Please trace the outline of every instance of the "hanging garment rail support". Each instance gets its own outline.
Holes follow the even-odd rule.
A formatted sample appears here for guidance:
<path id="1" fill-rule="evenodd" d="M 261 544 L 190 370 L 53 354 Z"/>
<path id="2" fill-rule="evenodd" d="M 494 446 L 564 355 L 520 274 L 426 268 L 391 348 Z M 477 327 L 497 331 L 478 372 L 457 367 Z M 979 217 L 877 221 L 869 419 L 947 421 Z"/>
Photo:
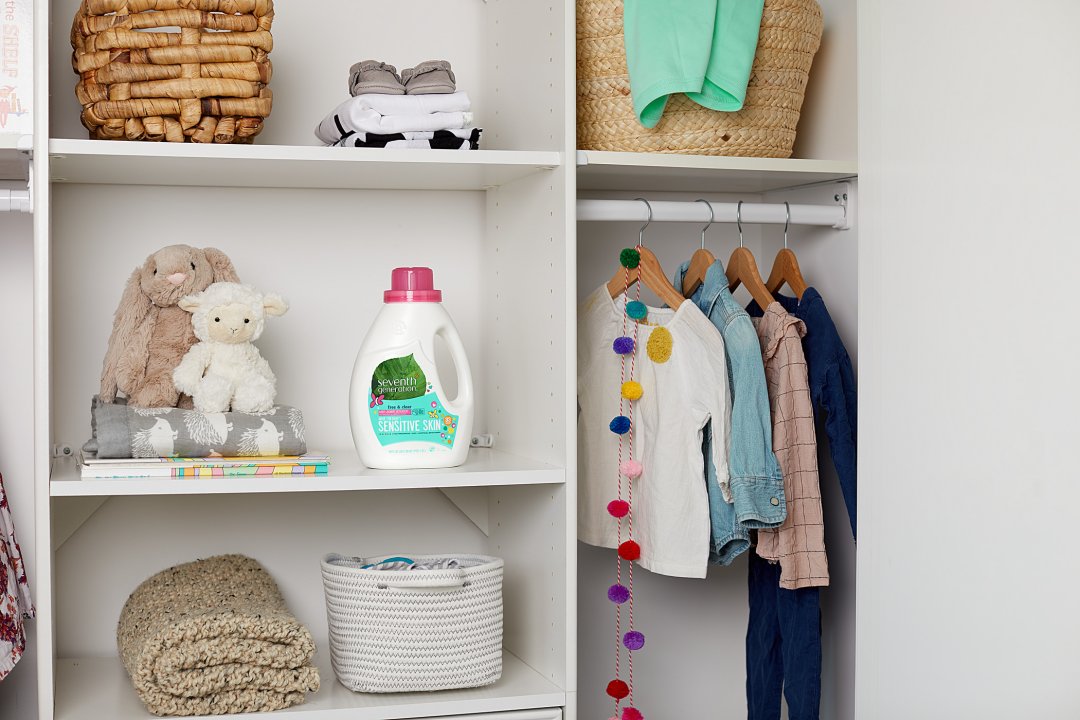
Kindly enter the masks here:
<path id="1" fill-rule="evenodd" d="M 582 221 L 607 221 L 644 222 L 649 218 L 644 204 L 634 200 L 581 199 L 577 201 L 577 220 Z M 835 205 L 816 205 L 790 204 L 790 224 L 832 227 L 838 229 L 849 229 L 846 194 L 840 194 Z M 650 201 L 653 209 L 652 222 L 671 222 L 706 223 L 710 218 L 709 208 L 698 202 Z M 775 224 L 784 225 L 788 220 L 788 210 L 784 203 L 754 203 L 742 202 L 741 219 L 743 224 Z M 737 221 L 739 202 L 714 202 L 712 206 L 716 223 L 733 223 Z"/>
<path id="2" fill-rule="evenodd" d="M 33 207 L 31 189 L 33 182 L 33 175 L 34 169 L 32 151 L 32 136 L 24 136 L 19 139 L 17 149 L 21 160 L 26 163 L 26 171 L 27 177 L 25 189 L 10 189 L 0 188 L 0 212 L 14 212 L 33 213 Z"/>

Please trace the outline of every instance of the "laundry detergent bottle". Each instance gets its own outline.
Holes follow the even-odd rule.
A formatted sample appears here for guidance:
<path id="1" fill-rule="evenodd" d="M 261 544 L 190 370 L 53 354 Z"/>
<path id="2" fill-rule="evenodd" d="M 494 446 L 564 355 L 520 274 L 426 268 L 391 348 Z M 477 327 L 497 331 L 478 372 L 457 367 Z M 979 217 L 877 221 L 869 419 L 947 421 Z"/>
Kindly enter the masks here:
<path id="1" fill-rule="evenodd" d="M 354 366 L 350 394 L 350 422 L 355 445 L 361 461 L 366 467 L 384 469 L 438 468 L 458 466 L 465 462 L 470 446 L 474 406 L 473 383 L 464 347 L 451 319 L 441 303 L 442 293 L 434 288 L 432 269 L 425 267 L 403 267 L 392 270 L 391 289 L 384 292 L 384 305 L 362 343 Z M 457 372 L 457 397 L 449 400 L 435 365 L 435 337 L 443 337 Z"/>

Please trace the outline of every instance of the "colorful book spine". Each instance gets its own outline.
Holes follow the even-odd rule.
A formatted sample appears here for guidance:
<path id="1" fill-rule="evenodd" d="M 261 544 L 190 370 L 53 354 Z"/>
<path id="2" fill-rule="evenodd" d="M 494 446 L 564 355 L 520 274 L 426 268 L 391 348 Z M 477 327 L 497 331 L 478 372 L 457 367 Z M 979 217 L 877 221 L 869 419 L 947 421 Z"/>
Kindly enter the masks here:
<path id="1" fill-rule="evenodd" d="M 328 473 L 328 464 L 315 464 L 302 466 L 280 465 L 246 466 L 228 467 L 183 467 L 171 469 L 172 477 L 225 477 L 248 476 L 295 475 L 324 475 Z"/>

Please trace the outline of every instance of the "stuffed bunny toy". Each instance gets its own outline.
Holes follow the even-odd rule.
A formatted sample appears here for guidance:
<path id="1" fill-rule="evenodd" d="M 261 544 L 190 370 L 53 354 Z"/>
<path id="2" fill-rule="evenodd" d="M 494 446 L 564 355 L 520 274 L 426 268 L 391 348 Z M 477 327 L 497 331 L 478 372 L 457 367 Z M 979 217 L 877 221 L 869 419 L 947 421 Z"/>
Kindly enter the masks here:
<path id="1" fill-rule="evenodd" d="M 212 248 L 199 249 L 184 245 L 172 245 L 156 251 L 130 276 L 117 309 L 103 365 L 99 397 L 104 402 L 113 402 L 118 390 L 126 395 L 128 404 L 137 407 L 192 407 L 191 398 L 180 394 L 173 382 L 173 370 L 196 341 L 189 314 L 177 305 L 180 299 L 206 289 L 216 281 L 238 282 L 239 278 L 230 259 L 222 251 Z"/>

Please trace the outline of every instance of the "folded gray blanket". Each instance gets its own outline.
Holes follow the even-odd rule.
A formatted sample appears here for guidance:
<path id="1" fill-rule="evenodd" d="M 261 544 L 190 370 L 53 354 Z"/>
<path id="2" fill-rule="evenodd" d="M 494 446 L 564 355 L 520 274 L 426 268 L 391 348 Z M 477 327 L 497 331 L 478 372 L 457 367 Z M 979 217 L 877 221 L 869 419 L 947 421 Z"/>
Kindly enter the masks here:
<path id="1" fill-rule="evenodd" d="M 306 693 L 319 690 L 319 671 L 310 663 L 315 647 L 309 631 L 289 612 L 275 582 L 255 560 L 241 555 L 225 555 L 179 565 L 158 573 L 142 583 L 126 601 L 118 623 L 117 638 L 121 659 L 142 702 L 155 715 L 188 716 L 270 711 L 303 703 Z"/>
<path id="2" fill-rule="evenodd" d="M 102 459 L 112 458 L 277 456 L 301 455 L 307 452 L 303 414 L 298 409 L 286 406 L 274 406 L 270 412 L 258 415 L 234 412 L 208 413 L 176 408 L 136 408 L 129 406 L 121 399 L 113 403 L 103 403 L 96 395 L 92 401 L 92 437 L 83 447 L 83 453 Z"/>

